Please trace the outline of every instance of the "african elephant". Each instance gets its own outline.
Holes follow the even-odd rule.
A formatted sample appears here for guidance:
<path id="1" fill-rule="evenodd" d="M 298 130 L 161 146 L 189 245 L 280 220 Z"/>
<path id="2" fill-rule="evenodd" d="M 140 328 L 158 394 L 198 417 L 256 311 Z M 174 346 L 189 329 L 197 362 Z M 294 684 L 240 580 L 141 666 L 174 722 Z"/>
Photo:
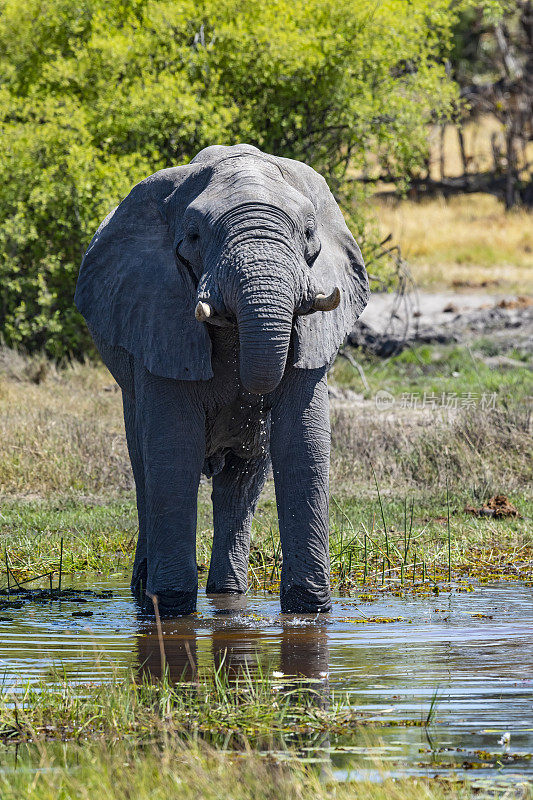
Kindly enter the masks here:
<path id="1" fill-rule="evenodd" d="M 326 374 L 343 340 L 368 301 L 368 281 L 362 256 L 324 179 L 304 163 L 266 154 L 249 145 L 206 147 L 187 165 L 164 169 L 140 182 L 102 223 L 83 258 L 75 298 L 106 365 L 122 389 L 126 436 L 136 486 L 139 534 L 132 579 L 132 592 L 157 596 L 160 611 L 168 616 L 195 611 L 198 581 L 195 553 L 197 495 L 201 472 L 212 478 L 214 537 L 207 589 L 211 593 L 246 592 L 251 520 L 271 462 L 273 468 L 282 549 L 281 606 L 283 611 L 327 612 L 331 607 L 328 551 L 329 415 Z"/>

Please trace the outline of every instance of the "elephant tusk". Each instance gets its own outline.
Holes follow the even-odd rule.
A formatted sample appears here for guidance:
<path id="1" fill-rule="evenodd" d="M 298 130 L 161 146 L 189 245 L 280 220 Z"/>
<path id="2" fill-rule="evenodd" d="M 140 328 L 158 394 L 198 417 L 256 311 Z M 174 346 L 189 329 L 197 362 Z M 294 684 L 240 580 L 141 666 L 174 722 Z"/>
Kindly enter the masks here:
<path id="1" fill-rule="evenodd" d="M 197 321 L 202 322 L 206 322 L 210 318 L 212 314 L 212 310 L 210 305 L 204 302 L 199 301 L 195 309 L 195 317 Z"/>
<path id="2" fill-rule="evenodd" d="M 340 305 L 341 295 L 339 288 L 335 287 L 329 297 L 321 293 L 316 295 L 312 308 L 316 311 L 330 311 L 335 309 Z"/>

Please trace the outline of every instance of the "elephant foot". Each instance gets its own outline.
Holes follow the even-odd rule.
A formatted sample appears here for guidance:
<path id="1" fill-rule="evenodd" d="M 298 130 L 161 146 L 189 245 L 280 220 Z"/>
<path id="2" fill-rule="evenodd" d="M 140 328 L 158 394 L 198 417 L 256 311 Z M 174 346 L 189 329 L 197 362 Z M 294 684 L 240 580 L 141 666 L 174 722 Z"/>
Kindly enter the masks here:
<path id="1" fill-rule="evenodd" d="M 330 589 L 324 589 L 315 591 L 311 591 L 304 587 L 293 585 L 289 589 L 280 591 L 281 609 L 282 613 L 325 613 L 330 612 L 332 607 Z"/>
<path id="2" fill-rule="evenodd" d="M 165 590 L 156 593 L 159 613 L 160 617 L 170 617 L 190 614 L 196 611 L 197 591 L 182 591 Z M 154 604 L 146 590 L 147 580 L 147 561 L 145 559 L 134 566 L 130 587 L 133 595 L 139 603 L 143 612 L 149 615 L 155 615 Z"/>
<path id="3" fill-rule="evenodd" d="M 215 613 L 220 615 L 225 614 L 231 614 L 243 610 L 246 606 L 246 598 L 243 592 L 238 592 L 212 593 L 207 592 L 206 594 Z"/>
<path id="4" fill-rule="evenodd" d="M 164 618 L 180 616 L 191 614 L 196 611 L 197 597 L 197 591 L 166 590 L 155 593 L 153 596 L 157 597 L 157 604 L 160 617 Z M 146 594 L 144 600 L 143 609 L 146 614 L 155 615 L 154 603 L 151 596 Z"/>
<path id="5" fill-rule="evenodd" d="M 212 581 L 208 581 L 206 585 L 206 594 L 223 595 L 238 595 L 245 594 L 246 590 L 238 587 L 234 584 L 220 583 Z"/>

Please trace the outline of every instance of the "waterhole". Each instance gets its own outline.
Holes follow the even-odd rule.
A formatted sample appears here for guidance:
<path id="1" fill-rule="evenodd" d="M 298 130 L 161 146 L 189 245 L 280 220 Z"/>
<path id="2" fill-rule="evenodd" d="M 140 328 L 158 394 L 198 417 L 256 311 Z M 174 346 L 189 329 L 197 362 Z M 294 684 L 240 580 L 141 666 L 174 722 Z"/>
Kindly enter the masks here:
<path id="1" fill-rule="evenodd" d="M 350 703 L 381 723 L 375 734 L 366 728 L 307 742 L 307 756 L 328 761 L 338 778 L 353 777 L 354 764 L 360 777 L 377 775 L 376 760 L 392 775 L 430 775 L 449 774 L 493 778 L 533 777 L 533 590 L 523 584 L 510 582 L 481 585 L 473 593 L 455 592 L 428 597 L 382 597 L 369 602 L 369 596 L 334 599 L 331 615 L 281 615 L 278 598 L 258 593 L 244 597 L 210 598 L 200 592 L 197 615 L 163 622 L 165 656 L 173 680 L 190 680 L 192 670 L 222 668 L 231 675 L 260 667 L 275 673 L 277 680 L 296 674 L 316 680 L 317 696 L 326 705 L 337 692 L 347 693 Z M 22 693 L 28 682 L 57 680 L 58 670 L 72 681 L 106 681 L 118 673 L 142 666 L 156 675 L 161 672 L 161 653 L 155 624 L 139 614 L 124 577 L 89 584 L 105 596 L 72 597 L 48 603 L 25 603 L 23 608 L 0 611 L 0 669 L 5 687 Z"/>

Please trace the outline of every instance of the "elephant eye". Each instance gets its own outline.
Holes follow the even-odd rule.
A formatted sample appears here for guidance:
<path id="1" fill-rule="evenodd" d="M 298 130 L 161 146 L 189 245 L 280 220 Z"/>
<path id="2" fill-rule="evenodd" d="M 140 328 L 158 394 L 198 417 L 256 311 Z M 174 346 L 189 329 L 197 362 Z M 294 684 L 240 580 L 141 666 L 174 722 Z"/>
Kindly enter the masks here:
<path id="1" fill-rule="evenodd" d="M 305 236 L 308 241 L 314 237 L 316 231 L 316 227 L 314 219 L 309 218 L 306 224 L 305 229 Z"/>

